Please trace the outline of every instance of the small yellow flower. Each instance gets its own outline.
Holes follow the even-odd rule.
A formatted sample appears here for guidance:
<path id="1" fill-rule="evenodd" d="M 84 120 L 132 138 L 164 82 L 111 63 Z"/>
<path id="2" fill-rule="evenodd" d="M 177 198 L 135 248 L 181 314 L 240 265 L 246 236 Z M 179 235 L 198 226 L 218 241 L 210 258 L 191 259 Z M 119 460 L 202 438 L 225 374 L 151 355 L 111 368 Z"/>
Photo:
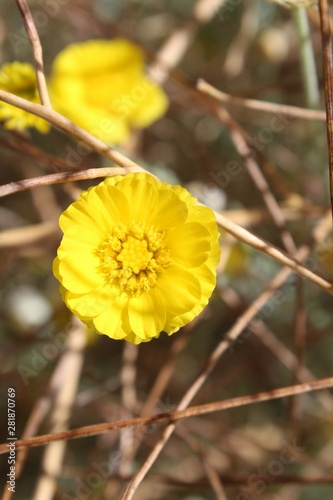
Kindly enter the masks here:
<path id="1" fill-rule="evenodd" d="M 4 90 L 35 103 L 40 103 L 37 86 L 35 70 L 31 64 L 15 61 L 11 63 L 5 63 L 0 70 L 0 89 Z M 42 133 L 47 133 L 51 126 L 44 120 L 19 108 L 0 101 L 0 120 L 4 120 L 4 129 L 22 131 L 30 127 L 34 127 Z"/>
<path id="2" fill-rule="evenodd" d="M 220 254 L 217 225 L 213 212 L 207 207 L 198 206 L 195 199 L 184 188 L 158 182 L 150 174 L 137 173 L 108 178 L 100 184 L 84 192 L 60 217 L 60 226 L 64 234 L 54 264 L 54 274 L 60 282 L 63 299 L 72 312 L 88 325 L 93 324 L 98 333 L 105 334 L 114 339 L 123 339 L 137 344 L 158 336 L 163 329 L 170 335 L 197 316 L 207 304 L 216 282 L 216 269 Z"/>
<path id="3" fill-rule="evenodd" d="M 131 127 L 141 128 L 146 127 L 159 118 L 165 113 L 168 103 L 167 97 L 161 88 L 156 84 L 145 74 L 144 53 L 138 46 L 124 39 L 111 40 L 92 40 L 76 44 L 72 44 L 59 53 L 54 62 L 50 82 L 50 90 L 53 103 L 56 109 L 75 123 L 106 142 L 114 144 L 122 144 L 128 136 Z"/>

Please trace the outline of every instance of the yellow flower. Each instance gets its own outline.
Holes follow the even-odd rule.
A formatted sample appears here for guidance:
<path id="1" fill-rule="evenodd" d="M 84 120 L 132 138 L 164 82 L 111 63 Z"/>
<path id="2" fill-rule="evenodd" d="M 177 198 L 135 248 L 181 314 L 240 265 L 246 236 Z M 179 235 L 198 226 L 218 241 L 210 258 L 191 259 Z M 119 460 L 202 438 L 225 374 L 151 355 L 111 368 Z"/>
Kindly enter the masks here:
<path id="1" fill-rule="evenodd" d="M 166 110 L 168 103 L 167 98 L 162 89 L 157 85 L 145 74 L 144 59 L 144 53 L 139 47 L 130 42 L 122 39 L 111 40 L 93 40 L 71 45 L 58 54 L 53 64 L 53 68 L 50 80 L 50 90 L 54 106 L 62 114 L 75 123 L 106 142 L 116 144 L 120 144 L 125 141 L 132 127 L 142 128 L 148 126 L 163 115 Z"/>
<path id="2" fill-rule="evenodd" d="M 63 299 L 72 312 L 88 325 L 93 324 L 97 331 L 114 339 L 123 339 L 137 344 L 158 336 L 163 329 L 170 335 L 197 316 L 207 304 L 216 282 L 216 268 L 219 258 L 218 230 L 213 212 L 207 207 L 198 206 L 195 199 L 184 188 L 158 182 L 150 174 L 137 173 L 108 178 L 98 185 L 84 192 L 60 217 L 60 226 L 64 234 L 54 264 L 54 274 L 60 282 Z"/>
<path id="3" fill-rule="evenodd" d="M 0 89 L 10 92 L 20 97 L 28 100 L 34 103 L 40 103 L 37 86 L 35 70 L 31 64 L 15 61 L 11 63 L 5 63 L 0 70 Z M 0 101 L 0 120 L 4 120 L 4 129 L 22 131 L 30 127 L 34 127 L 42 133 L 47 133 L 51 126 L 44 120 L 23 110 L 9 104 Z"/>

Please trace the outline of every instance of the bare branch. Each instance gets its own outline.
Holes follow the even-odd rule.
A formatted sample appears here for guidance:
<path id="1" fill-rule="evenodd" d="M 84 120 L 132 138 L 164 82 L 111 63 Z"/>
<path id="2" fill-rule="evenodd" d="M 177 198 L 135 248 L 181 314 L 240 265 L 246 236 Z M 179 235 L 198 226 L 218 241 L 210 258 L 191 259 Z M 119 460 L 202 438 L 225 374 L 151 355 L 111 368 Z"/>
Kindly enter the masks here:
<path id="1" fill-rule="evenodd" d="M 43 57 L 42 48 L 36 27 L 28 5 L 26 0 L 16 0 L 29 38 L 32 46 L 35 66 L 36 70 L 37 84 L 41 103 L 45 106 L 51 108 L 51 104 L 47 88 L 44 72 Z"/>

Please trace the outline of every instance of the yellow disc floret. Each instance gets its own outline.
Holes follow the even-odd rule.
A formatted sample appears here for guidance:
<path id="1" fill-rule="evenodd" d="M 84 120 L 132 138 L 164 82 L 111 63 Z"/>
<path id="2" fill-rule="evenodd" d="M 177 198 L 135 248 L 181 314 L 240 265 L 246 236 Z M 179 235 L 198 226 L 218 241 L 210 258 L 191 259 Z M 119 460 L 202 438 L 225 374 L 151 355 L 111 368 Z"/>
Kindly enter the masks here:
<path id="1" fill-rule="evenodd" d="M 157 275 L 169 266 L 171 262 L 166 246 L 165 237 L 163 233 L 158 231 L 153 227 L 146 228 L 145 226 L 133 222 L 127 227 L 121 224 L 115 226 L 112 232 L 100 245 L 97 251 L 101 261 L 101 270 L 110 284 L 117 284 L 121 290 L 132 296 L 139 296 L 144 291 L 148 291 L 155 286 L 157 279 Z"/>

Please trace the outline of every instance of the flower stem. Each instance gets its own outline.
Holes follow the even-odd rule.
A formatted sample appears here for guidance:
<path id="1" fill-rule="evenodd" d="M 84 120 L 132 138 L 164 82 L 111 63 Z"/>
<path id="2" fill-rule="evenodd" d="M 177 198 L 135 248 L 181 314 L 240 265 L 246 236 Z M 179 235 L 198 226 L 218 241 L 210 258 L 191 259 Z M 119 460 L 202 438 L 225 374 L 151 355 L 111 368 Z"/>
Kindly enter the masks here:
<path id="1" fill-rule="evenodd" d="M 315 60 L 311 38 L 310 28 L 307 13 L 305 7 L 295 7 L 292 9 L 295 22 L 297 34 L 300 46 L 300 52 L 303 81 L 307 106 L 310 108 L 318 108 L 320 100 L 320 98 Z"/>

